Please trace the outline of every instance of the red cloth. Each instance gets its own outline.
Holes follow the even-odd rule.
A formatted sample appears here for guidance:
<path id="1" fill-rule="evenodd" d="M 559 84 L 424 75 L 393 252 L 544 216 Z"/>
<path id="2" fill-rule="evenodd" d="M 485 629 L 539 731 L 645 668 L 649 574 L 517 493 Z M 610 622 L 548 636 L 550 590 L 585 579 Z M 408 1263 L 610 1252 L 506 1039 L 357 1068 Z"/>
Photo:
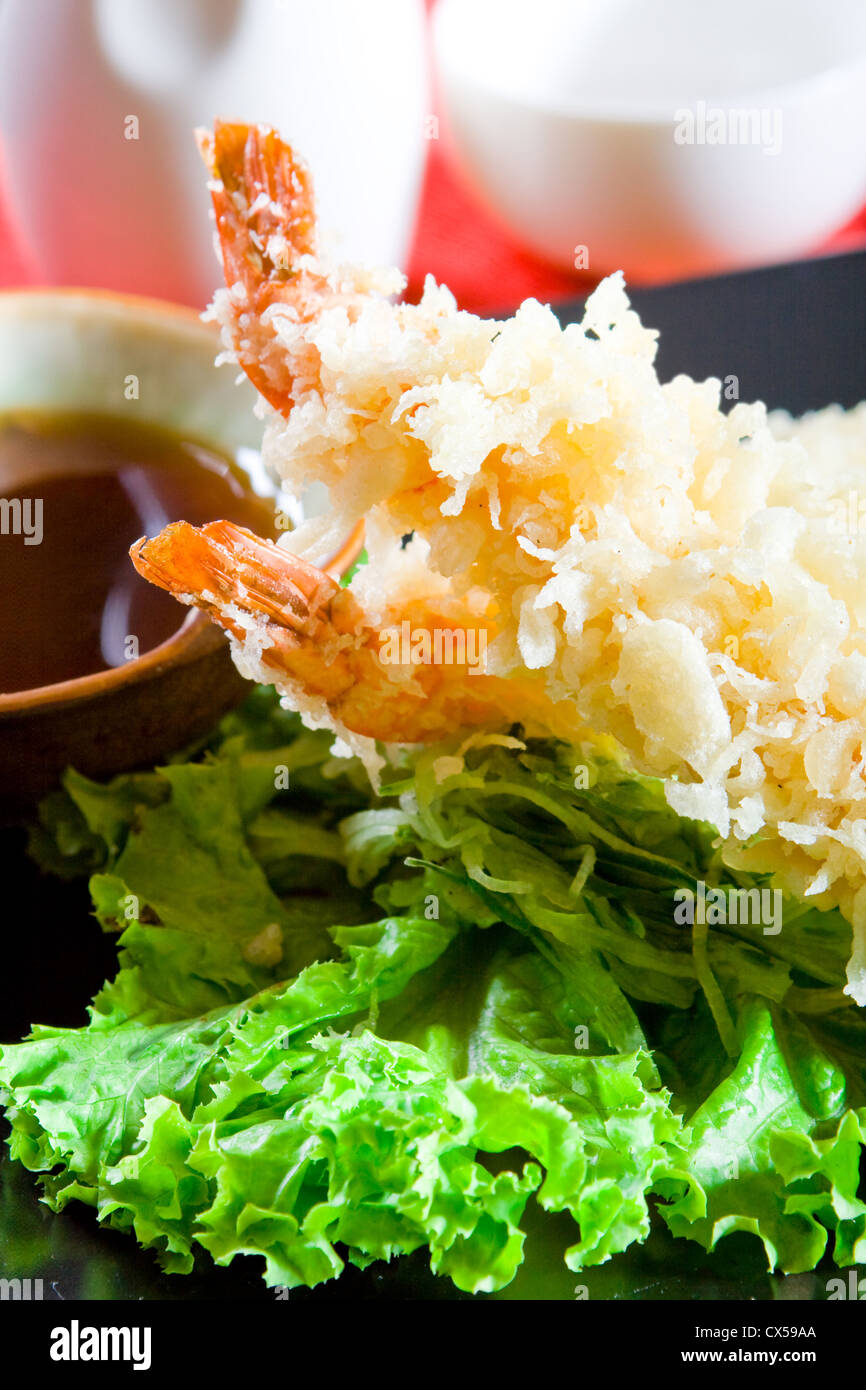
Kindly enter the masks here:
<path id="1" fill-rule="evenodd" d="M 408 268 L 410 300 L 418 300 L 427 273 L 451 289 L 462 307 L 481 313 L 505 310 L 531 296 L 548 303 L 573 297 L 596 282 L 586 275 L 570 274 L 536 259 L 532 253 L 523 249 L 484 209 L 451 171 L 445 152 L 438 141 L 431 141 Z"/>
<path id="2" fill-rule="evenodd" d="M 22 239 L 14 225 L 8 207 L 4 205 L 3 192 L 3 178 L 2 149 L 0 149 L 0 287 L 22 286 L 38 282 L 38 273 L 30 260 Z"/>

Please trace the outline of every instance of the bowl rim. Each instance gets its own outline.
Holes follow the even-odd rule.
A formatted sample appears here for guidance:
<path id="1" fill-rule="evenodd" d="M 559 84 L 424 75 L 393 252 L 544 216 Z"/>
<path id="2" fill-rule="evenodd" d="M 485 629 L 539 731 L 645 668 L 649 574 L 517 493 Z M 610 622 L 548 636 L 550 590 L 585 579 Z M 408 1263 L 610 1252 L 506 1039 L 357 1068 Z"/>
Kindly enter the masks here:
<path id="1" fill-rule="evenodd" d="M 156 675 L 169 664 L 180 664 L 183 659 L 217 646 L 222 636 L 201 611 L 192 610 L 183 616 L 176 630 L 159 644 L 122 665 L 93 672 L 72 679 L 0 694 L 0 720 L 61 705 L 80 703 Z M 150 323 L 160 321 L 170 333 L 219 344 L 219 332 L 192 307 L 150 297 L 103 289 L 73 286 L 24 286 L 0 289 L 0 317 L 29 301 L 44 303 L 54 300 L 71 307 L 74 301 L 95 305 L 109 317 L 123 309 Z"/>
<path id="2" fill-rule="evenodd" d="M 199 610 L 192 610 L 185 615 L 176 630 L 161 643 L 120 666 L 111 667 L 67 680 L 0 694 L 0 721 L 9 717 L 56 706 L 77 704 L 97 696 L 104 696 L 122 687 L 135 684 L 157 674 L 169 664 L 180 665 L 185 657 L 191 658 L 201 650 L 198 638 L 208 636 L 211 629 L 218 638 L 219 632 Z"/>
<path id="3" fill-rule="evenodd" d="M 612 103 L 609 107 L 562 100 L 533 99 L 522 93 L 509 92 L 486 79 L 476 78 L 477 87 L 489 95 L 529 112 L 590 125 L 653 128 L 663 131 L 671 127 L 679 114 L 695 107 L 699 99 L 690 102 L 664 103 L 660 100 Z M 727 94 L 713 93 L 702 100 L 706 108 L 732 110 L 757 105 L 784 105 L 813 93 L 845 76 L 855 76 L 866 67 L 866 42 L 813 71 L 789 78 L 765 82 Z M 449 26 L 457 25 L 456 16 L 468 14 L 463 0 L 438 0 L 431 17 L 431 51 L 437 81 L 443 85 L 455 75 L 465 77 L 466 68 L 451 61 L 453 53 L 464 50 L 447 42 Z M 469 0 L 477 6 L 485 0 Z"/>
<path id="4" fill-rule="evenodd" d="M 43 285 L 0 286 L 0 313 L 4 306 L 22 302 L 28 299 L 45 300 L 54 298 L 66 302 L 77 298 L 89 302 L 96 302 L 102 305 L 127 306 L 140 311 L 148 311 L 152 316 L 183 323 L 213 337 L 216 332 L 203 317 L 203 312 L 191 306 L 155 297 L 97 287 L 69 285 L 59 286 Z"/>

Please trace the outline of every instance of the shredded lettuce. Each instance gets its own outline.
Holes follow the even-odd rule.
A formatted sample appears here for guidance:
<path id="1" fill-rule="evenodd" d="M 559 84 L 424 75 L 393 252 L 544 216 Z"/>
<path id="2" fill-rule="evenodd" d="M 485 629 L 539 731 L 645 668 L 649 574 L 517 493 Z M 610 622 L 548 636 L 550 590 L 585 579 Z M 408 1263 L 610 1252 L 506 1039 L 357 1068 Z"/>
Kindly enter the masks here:
<path id="1" fill-rule="evenodd" d="M 131 1231 L 171 1271 L 188 1272 L 201 1250 L 223 1265 L 241 1253 L 261 1256 L 269 1285 L 314 1285 L 354 1266 L 426 1248 L 432 1269 L 473 1294 L 504 1288 L 523 1262 L 528 1201 L 574 1221 L 565 1261 L 572 1271 L 599 1264 L 647 1238 L 654 1210 L 674 1233 L 712 1250 L 729 1231 L 748 1231 L 762 1243 L 771 1269 L 811 1270 L 829 1248 L 839 1265 L 866 1258 L 866 1208 L 857 1191 L 866 1106 L 866 1015 L 842 994 L 851 930 L 840 916 L 787 902 L 779 935 L 744 925 L 691 930 L 674 922 L 674 892 L 697 885 L 760 888 L 762 880 L 725 869 L 710 828 L 676 816 L 655 780 L 636 777 L 597 750 L 483 735 L 405 758 L 375 797 L 356 762 L 331 756 L 328 736 L 307 731 L 261 689 L 194 755 L 99 786 L 73 772 L 43 806 L 30 848 L 49 872 L 90 875 L 94 910 L 105 930 L 118 933 L 118 970 L 93 1001 L 87 1028 L 35 1027 L 28 1039 L 0 1050 L 0 1094 L 8 1110 L 11 1153 L 41 1178 L 50 1206 L 85 1201 L 105 1224 Z"/>

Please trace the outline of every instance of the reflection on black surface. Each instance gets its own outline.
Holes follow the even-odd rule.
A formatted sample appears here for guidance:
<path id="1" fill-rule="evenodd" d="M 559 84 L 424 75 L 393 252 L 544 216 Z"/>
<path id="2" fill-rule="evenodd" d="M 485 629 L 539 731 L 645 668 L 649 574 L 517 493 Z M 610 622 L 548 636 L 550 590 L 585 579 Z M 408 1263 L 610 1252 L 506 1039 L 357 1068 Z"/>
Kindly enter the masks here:
<path id="1" fill-rule="evenodd" d="M 74 1202 L 58 1216 L 38 1201 L 38 1180 L 4 1154 L 0 1162 L 0 1245 L 3 1278 L 42 1279 L 44 1299 L 81 1300 L 235 1300 L 280 1301 L 277 1291 L 265 1289 L 260 1272 L 263 1261 L 252 1257 L 236 1259 L 229 1268 L 217 1268 L 202 1254 L 191 1276 L 164 1275 L 152 1254 L 140 1249 L 129 1236 L 99 1226 L 92 1210 Z M 658 1220 L 649 1240 L 597 1268 L 575 1274 L 565 1269 L 561 1253 L 575 1238 L 575 1226 L 569 1217 L 546 1215 L 533 1206 L 527 1213 L 526 1261 L 511 1285 L 496 1295 L 479 1295 L 497 1301 L 668 1300 L 825 1299 L 827 1278 L 839 1272 L 829 1265 L 814 1273 L 786 1278 L 768 1275 L 759 1242 L 745 1234 L 727 1237 L 712 1258 L 691 1242 L 673 1240 Z M 312 1289 L 291 1290 L 288 1301 L 325 1300 L 457 1301 L 472 1298 L 456 1290 L 449 1280 L 431 1275 L 425 1251 L 387 1264 L 379 1262 L 362 1271 L 348 1266 L 339 1280 Z"/>
<path id="2" fill-rule="evenodd" d="M 277 1301 L 277 1292 L 266 1288 L 261 1277 L 262 1259 L 238 1257 L 229 1268 L 219 1269 L 203 1253 L 190 1276 L 167 1275 L 160 1269 L 153 1254 L 140 1249 L 131 1236 L 99 1226 L 93 1210 L 75 1202 L 57 1215 L 38 1200 L 38 1179 L 8 1158 L 5 1148 L 0 1163 L 0 1278 L 42 1279 L 44 1299 L 83 1300 L 238 1300 Z M 466 1299 L 449 1281 L 432 1276 L 423 1255 L 372 1267 L 364 1272 L 348 1267 L 340 1280 L 313 1290 L 291 1290 L 291 1302 L 307 1299 Z M 9 1130 L 3 1121 L 3 1140 Z"/>
<path id="3" fill-rule="evenodd" d="M 657 368 L 663 382 L 684 371 L 696 380 L 736 375 L 741 401 L 764 401 L 771 408 L 782 408 L 796 415 L 836 402 L 851 408 L 866 397 L 863 364 L 863 297 L 866 286 L 866 252 L 858 252 L 645 289 L 629 289 L 629 295 L 645 326 L 660 330 Z M 555 307 L 562 323 L 579 321 L 584 310 L 582 300 Z"/>

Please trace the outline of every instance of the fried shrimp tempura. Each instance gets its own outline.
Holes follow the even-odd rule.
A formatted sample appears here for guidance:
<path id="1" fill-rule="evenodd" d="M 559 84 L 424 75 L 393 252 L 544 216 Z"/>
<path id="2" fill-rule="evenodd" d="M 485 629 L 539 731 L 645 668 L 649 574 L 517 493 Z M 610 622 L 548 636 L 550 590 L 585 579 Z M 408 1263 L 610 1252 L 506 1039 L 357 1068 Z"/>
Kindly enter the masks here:
<path id="1" fill-rule="evenodd" d="M 438 739 L 461 728 L 522 728 L 574 740 L 610 735 L 632 768 L 661 777 L 674 810 L 717 826 L 730 864 L 775 872 L 796 897 L 842 908 L 856 931 L 848 988 L 866 1004 L 866 532 L 846 526 L 838 504 L 861 486 L 866 453 L 866 405 L 846 414 L 834 407 L 801 424 L 769 417 L 761 404 L 721 411 L 719 382 L 658 381 L 654 337 L 630 308 L 620 276 L 609 277 L 589 299 L 583 323 L 562 328 L 550 310 L 530 300 L 507 322 L 486 321 L 458 310 L 450 293 L 429 281 L 419 305 L 393 303 L 402 276 L 330 264 L 319 254 L 309 178 L 303 165 L 272 130 L 219 123 L 200 143 L 208 164 L 227 287 L 213 302 L 229 350 L 266 400 L 265 463 L 297 495 L 312 481 L 327 486 L 332 509 L 272 546 L 241 532 L 186 528 L 137 545 L 133 556 L 141 572 L 227 627 L 244 673 L 271 683 L 310 721 L 328 725 L 363 753 L 365 740 L 404 742 Z M 343 592 L 317 567 L 363 518 L 368 560 Z"/>

